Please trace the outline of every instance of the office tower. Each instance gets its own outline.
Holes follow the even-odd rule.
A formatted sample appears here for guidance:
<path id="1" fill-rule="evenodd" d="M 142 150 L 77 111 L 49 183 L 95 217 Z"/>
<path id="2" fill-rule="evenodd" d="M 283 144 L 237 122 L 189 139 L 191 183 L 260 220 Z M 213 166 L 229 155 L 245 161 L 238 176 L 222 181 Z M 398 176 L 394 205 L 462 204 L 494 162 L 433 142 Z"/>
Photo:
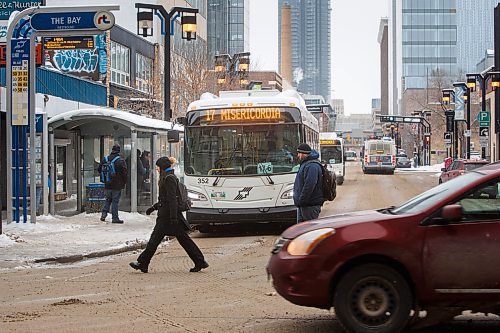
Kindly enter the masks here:
<path id="1" fill-rule="evenodd" d="M 284 4 L 290 5 L 291 15 L 290 23 L 292 56 L 292 70 L 293 84 L 297 87 L 298 91 L 308 94 L 323 96 L 325 100 L 330 100 L 331 79 L 330 70 L 330 45 L 331 21 L 330 23 L 331 7 L 331 0 L 318 1 L 302 0 L 279 0 L 279 34 L 281 37 L 281 10 Z M 281 41 L 279 37 L 279 58 L 281 67 Z"/>
<path id="2" fill-rule="evenodd" d="M 427 88 L 432 77 L 439 74 L 449 77 L 455 77 L 457 73 L 457 41 L 456 0 L 434 1 L 407 0 L 402 2 L 402 75 L 403 79 L 402 90 L 417 88 Z"/>
<path id="3" fill-rule="evenodd" d="M 227 54 L 233 55 L 237 53 L 245 52 L 249 51 L 249 0 L 208 0 L 207 24 L 208 48 L 210 57 L 212 60 L 214 55 Z"/>
<path id="4" fill-rule="evenodd" d="M 488 49 L 493 49 L 493 23 L 494 9 L 499 2 L 498 0 L 460 0 L 456 2 L 457 8 L 456 20 L 457 22 L 457 63 L 458 71 L 462 73 L 474 72 L 477 64 L 483 59 Z"/>

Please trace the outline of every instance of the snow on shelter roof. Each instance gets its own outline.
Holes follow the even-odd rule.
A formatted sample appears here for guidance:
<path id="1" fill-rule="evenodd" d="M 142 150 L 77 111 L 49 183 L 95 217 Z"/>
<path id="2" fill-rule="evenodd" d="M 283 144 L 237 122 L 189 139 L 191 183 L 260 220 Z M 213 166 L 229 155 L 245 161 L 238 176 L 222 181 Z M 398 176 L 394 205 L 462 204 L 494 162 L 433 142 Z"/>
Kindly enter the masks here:
<path id="1" fill-rule="evenodd" d="M 67 123 L 74 121 L 85 119 L 97 119 L 95 120 L 103 119 L 120 123 L 128 127 L 134 127 L 138 129 L 149 131 L 153 130 L 158 131 L 167 131 L 172 129 L 182 131 L 184 126 L 161 120 L 150 118 L 125 111 L 107 108 L 90 108 L 88 109 L 79 109 L 65 112 L 57 115 L 49 119 L 48 124 L 54 128 L 57 128 Z"/>

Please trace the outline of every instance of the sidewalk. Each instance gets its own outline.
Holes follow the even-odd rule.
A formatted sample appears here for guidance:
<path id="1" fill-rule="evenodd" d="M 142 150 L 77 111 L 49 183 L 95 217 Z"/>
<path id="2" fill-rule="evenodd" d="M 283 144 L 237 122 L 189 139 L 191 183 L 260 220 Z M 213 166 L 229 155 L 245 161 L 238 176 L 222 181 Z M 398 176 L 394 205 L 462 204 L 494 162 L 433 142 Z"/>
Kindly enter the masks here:
<path id="1" fill-rule="evenodd" d="M 84 213 L 70 217 L 52 216 L 38 216 L 36 224 L 26 223 L 12 223 L 8 224 L 4 221 L 2 225 L 3 232 L 0 236 L 0 269 L 27 268 L 49 263 L 67 263 L 79 261 L 85 259 L 96 258 L 139 249 L 145 247 L 154 226 L 156 215 L 147 216 L 136 213 L 120 212 L 120 218 L 124 220 L 124 224 L 112 224 L 110 215 L 106 222 L 100 222 L 100 213 L 90 214 Z"/>

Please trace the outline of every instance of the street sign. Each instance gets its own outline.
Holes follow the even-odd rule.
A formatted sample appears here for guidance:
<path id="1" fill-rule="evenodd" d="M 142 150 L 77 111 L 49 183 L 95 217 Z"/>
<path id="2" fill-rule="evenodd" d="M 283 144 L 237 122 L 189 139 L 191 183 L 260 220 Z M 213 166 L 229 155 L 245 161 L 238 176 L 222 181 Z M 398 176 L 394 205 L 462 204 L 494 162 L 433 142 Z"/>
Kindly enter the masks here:
<path id="1" fill-rule="evenodd" d="M 479 132 L 479 136 L 482 137 L 488 137 L 489 135 L 489 127 L 480 127 Z"/>
<path id="2" fill-rule="evenodd" d="M 464 132 L 464 136 L 467 137 L 471 137 L 471 130 L 465 130 Z"/>
<path id="3" fill-rule="evenodd" d="M 105 11 L 98 12 L 71 12 L 37 13 L 32 16 L 30 21 L 32 28 L 38 31 L 69 30 L 92 30 L 97 29 L 103 31 L 111 29 L 115 22 L 115 17 L 111 12 Z"/>
<path id="4" fill-rule="evenodd" d="M 479 125 L 485 127 L 489 127 L 490 123 L 490 113 L 487 111 L 482 111 L 478 113 L 477 120 L 479 121 Z"/>
<path id="5" fill-rule="evenodd" d="M 464 96 L 466 87 L 459 86 L 454 88 L 455 104 L 455 114 L 454 119 L 457 120 L 465 120 L 464 109 L 465 109 L 464 104 Z"/>
<path id="6" fill-rule="evenodd" d="M 447 144 L 451 144 L 452 142 L 452 133 L 444 133 L 444 143 Z"/>

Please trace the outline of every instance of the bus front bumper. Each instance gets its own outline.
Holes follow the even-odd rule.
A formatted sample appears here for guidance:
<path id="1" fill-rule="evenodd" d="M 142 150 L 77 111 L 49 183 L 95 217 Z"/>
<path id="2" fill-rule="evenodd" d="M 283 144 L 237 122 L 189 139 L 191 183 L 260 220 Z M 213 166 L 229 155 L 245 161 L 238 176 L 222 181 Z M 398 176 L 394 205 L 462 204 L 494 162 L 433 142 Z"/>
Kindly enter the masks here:
<path id="1" fill-rule="evenodd" d="M 252 208 L 235 209 L 219 208 L 221 209 L 211 208 L 196 208 L 192 207 L 187 213 L 187 219 L 191 225 L 203 226 L 229 224 L 243 224 L 266 223 L 279 223 L 288 224 L 296 223 L 297 215 L 297 210 L 295 206 L 285 206 L 281 207 L 274 207 Z"/>

